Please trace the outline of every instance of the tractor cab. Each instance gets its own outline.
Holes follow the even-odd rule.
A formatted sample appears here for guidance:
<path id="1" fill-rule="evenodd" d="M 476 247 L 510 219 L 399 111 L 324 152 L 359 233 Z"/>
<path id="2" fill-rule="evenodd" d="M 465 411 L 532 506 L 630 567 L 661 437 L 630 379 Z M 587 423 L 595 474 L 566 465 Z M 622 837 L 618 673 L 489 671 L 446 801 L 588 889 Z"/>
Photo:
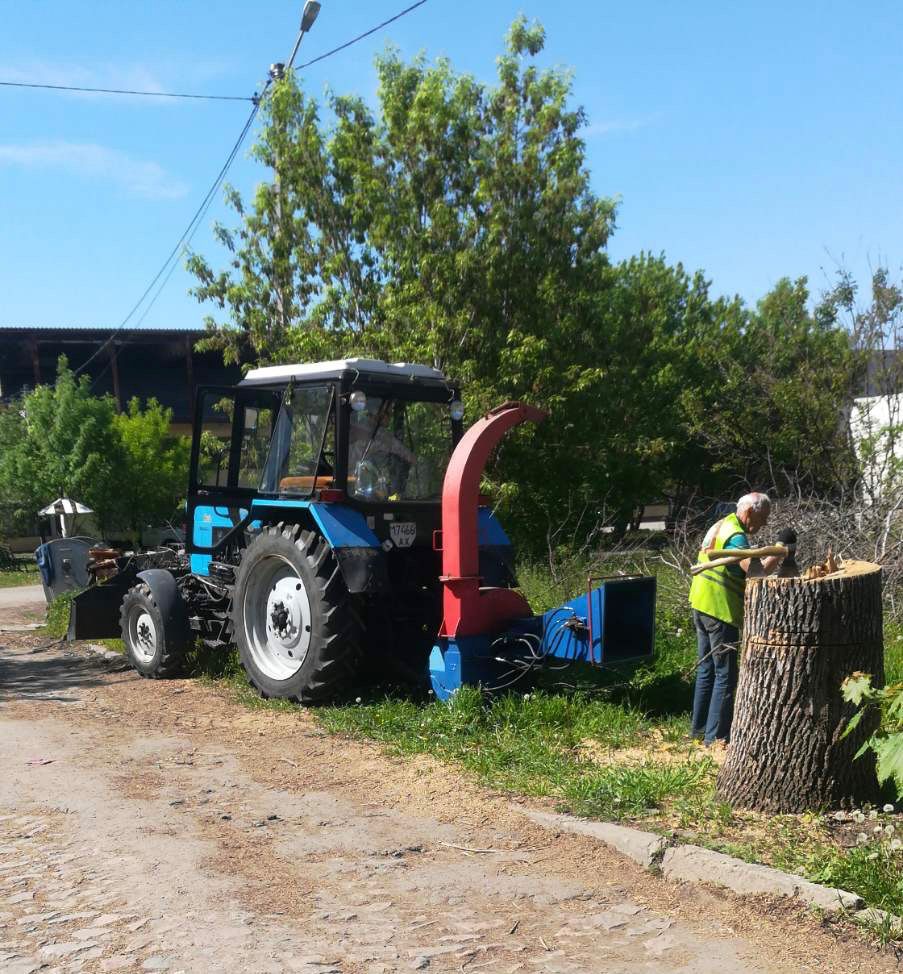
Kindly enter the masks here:
<path id="1" fill-rule="evenodd" d="M 435 369 L 422 365 L 386 363 L 363 358 L 312 364 L 264 367 L 252 370 L 237 388 L 202 388 L 198 394 L 189 486 L 189 552 L 192 570 L 202 574 L 230 546 L 222 540 L 244 543 L 234 528 L 245 519 L 244 533 L 256 529 L 252 508 L 268 514 L 281 507 L 314 522 L 325 504 L 333 509 L 322 517 L 351 526 L 365 525 L 383 550 L 431 546 L 433 532 L 439 528 L 442 483 L 451 453 L 462 432 L 463 409 L 458 388 Z"/>

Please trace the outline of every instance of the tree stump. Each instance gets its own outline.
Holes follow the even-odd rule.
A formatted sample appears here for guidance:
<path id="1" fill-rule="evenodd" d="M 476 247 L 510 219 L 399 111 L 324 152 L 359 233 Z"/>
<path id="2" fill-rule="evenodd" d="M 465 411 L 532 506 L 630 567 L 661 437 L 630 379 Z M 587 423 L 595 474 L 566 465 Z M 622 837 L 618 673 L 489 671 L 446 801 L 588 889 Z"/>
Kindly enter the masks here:
<path id="1" fill-rule="evenodd" d="M 873 674 L 876 685 L 884 685 L 884 654 L 880 566 L 865 562 L 846 561 L 843 569 L 821 579 L 766 578 L 747 582 L 742 656 L 730 745 L 717 782 L 717 796 L 733 806 L 772 813 L 794 813 L 877 801 L 879 791 L 872 752 L 854 760 L 857 751 L 877 725 L 865 717 L 847 738 L 840 738 L 855 708 L 842 700 L 840 683 L 856 670 Z"/>

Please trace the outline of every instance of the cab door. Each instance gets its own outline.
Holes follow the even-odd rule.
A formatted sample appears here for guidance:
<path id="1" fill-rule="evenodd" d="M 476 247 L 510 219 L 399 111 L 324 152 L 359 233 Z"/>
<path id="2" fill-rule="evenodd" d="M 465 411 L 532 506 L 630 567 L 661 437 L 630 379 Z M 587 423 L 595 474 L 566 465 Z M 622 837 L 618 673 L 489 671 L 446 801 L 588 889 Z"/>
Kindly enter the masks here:
<path id="1" fill-rule="evenodd" d="M 203 387 L 198 389 L 189 476 L 187 549 L 193 572 L 206 575 L 216 546 L 247 514 L 252 498 L 256 496 L 279 402 L 278 393 L 268 390 L 227 387 Z"/>

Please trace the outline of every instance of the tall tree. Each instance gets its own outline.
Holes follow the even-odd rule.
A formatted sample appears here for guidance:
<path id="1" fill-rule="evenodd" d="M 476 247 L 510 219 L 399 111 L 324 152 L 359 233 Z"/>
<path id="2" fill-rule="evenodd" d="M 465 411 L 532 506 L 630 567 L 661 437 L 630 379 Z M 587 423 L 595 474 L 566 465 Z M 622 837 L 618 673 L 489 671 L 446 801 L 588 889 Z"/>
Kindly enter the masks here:
<path id="1" fill-rule="evenodd" d="M 605 265 L 603 249 L 612 227 L 614 204 L 591 193 L 580 134 L 584 112 L 569 108 L 570 80 L 561 70 L 539 71 L 531 60 L 543 49 L 544 31 L 520 18 L 511 29 L 495 88 L 455 73 L 447 61 L 403 63 L 394 52 L 377 59 L 379 110 L 375 113 L 359 97 L 331 96 L 328 104 L 335 120 L 330 129 L 321 124 L 316 104 L 301 93 L 291 75 L 277 84 L 264 106 L 265 126 L 253 154 L 278 173 L 278 180 L 259 186 L 250 210 L 233 190 L 228 198 L 243 221 L 235 231 L 219 226 L 216 234 L 232 255 L 232 268 L 217 273 L 200 254 L 190 258 L 198 300 L 212 300 L 229 313 L 225 320 L 208 319 L 215 341 L 234 356 L 238 344 L 247 340 L 260 362 L 318 358 L 342 353 L 375 354 L 429 361 L 465 379 L 541 396 L 550 384 L 561 387 L 560 363 L 548 362 L 548 343 L 578 319 L 591 281 Z"/>
<path id="2" fill-rule="evenodd" d="M 115 473 L 122 461 L 121 445 L 113 424 L 115 406 L 111 397 L 96 397 L 91 394 L 89 376 L 75 378 L 64 355 L 59 360 L 55 386 L 37 386 L 6 414 L 2 429 L 6 439 L 0 450 L 0 492 L 19 505 L 21 511 L 31 516 L 40 508 L 62 495 L 85 503 L 96 511 L 101 528 L 108 527 L 116 504 Z"/>
<path id="3" fill-rule="evenodd" d="M 725 482 L 729 479 L 760 485 L 799 486 L 820 492 L 832 492 L 855 476 L 848 433 L 843 419 L 856 390 L 863 364 L 845 327 L 840 326 L 834 307 L 823 302 L 813 312 L 809 310 L 809 291 L 805 277 L 794 281 L 784 278 L 758 303 L 757 310 L 733 316 L 704 336 L 698 344 L 703 381 L 688 387 L 682 399 L 689 429 L 711 455 L 713 469 Z"/>
<path id="4" fill-rule="evenodd" d="M 121 443 L 123 462 L 117 476 L 118 519 L 121 524 L 128 527 L 135 542 L 141 544 L 143 527 L 162 524 L 173 517 L 180 499 L 186 495 L 190 446 L 188 437 L 171 435 L 172 410 L 161 406 L 156 399 L 150 399 L 143 410 L 138 399 L 134 397 L 129 403 L 127 412 L 115 416 L 114 425 Z"/>

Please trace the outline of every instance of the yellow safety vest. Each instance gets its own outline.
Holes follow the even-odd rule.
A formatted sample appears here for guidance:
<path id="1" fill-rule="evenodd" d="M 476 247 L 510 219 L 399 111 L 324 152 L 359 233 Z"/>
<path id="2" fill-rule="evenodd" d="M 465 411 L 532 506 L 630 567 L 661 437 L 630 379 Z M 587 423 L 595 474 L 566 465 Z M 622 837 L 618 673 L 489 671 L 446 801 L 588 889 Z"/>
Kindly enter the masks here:
<path id="1" fill-rule="evenodd" d="M 698 611 L 738 627 L 742 625 L 746 579 L 728 571 L 728 566 L 720 566 L 698 573 L 692 580 L 689 598 L 691 606 Z M 716 552 L 722 549 L 729 540 L 738 533 L 745 533 L 746 529 L 734 513 L 722 518 L 712 547 Z M 698 563 L 704 563 L 717 557 L 717 553 L 709 557 L 704 550 L 699 552 Z"/>

